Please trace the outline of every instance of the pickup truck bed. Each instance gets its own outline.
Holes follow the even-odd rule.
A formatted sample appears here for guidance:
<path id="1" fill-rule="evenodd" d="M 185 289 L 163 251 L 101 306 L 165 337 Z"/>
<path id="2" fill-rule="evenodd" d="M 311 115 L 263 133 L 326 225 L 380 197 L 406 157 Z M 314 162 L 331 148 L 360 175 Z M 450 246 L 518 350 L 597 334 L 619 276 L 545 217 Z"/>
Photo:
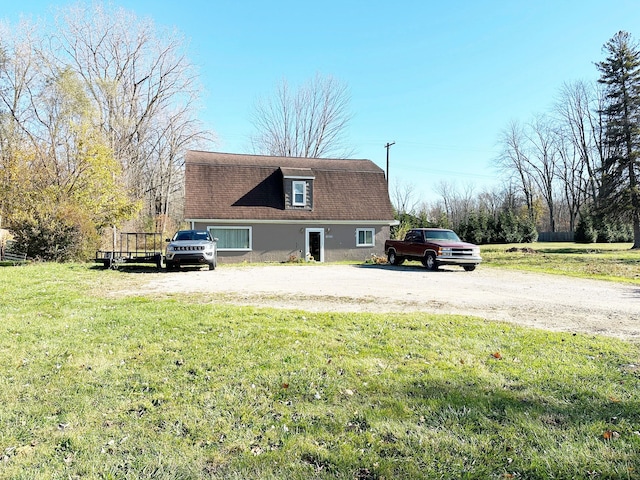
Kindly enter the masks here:
<path id="1" fill-rule="evenodd" d="M 435 270 L 442 265 L 460 265 L 467 271 L 473 271 L 482 260 L 480 256 L 480 248 L 476 245 L 461 241 L 454 231 L 444 229 L 419 228 L 408 231 L 404 240 L 386 240 L 385 245 L 385 251 L 389 264 L 400 265 L 406 260 L 420 260 L 428 270 Z"/>

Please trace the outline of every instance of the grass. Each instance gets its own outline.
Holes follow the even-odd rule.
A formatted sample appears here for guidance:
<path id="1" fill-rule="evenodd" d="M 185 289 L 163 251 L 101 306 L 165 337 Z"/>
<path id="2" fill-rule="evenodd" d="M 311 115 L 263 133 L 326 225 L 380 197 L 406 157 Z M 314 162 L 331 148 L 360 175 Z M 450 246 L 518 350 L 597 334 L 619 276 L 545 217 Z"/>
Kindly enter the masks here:
<path id="1" fill-rule="evenodd" d="M 539 243 L 529 244 L 489 245 L 481 247 L 482 258 L 486 265 L 498 267 L 572 276 L 578 277 L 629 283 L 640 284 L 640 250 L 630 250 L 631 244 L 589 244 L 567 243 Z M 534 252 L 523 252 L 522 249 L 532 249 Z M 508 252 L 508 250 L 516 247 L 517 252 Z"/>
<path id="2" fill-rule="evenodd" d="M 81 265 L 33 264 L 0 270 L 0 478 L 22 479 L 221 478 L 343 479 L 442 478 L 638 478 L 640 474 L 640 345 L 611 338 L 540 331 L 467 317 L 421 314 L 339 314 L 236 307 L 211 303 L 202 295 L 117 298 L 107 293 L 145 281 L 145 273 L 104 271 Z"/>

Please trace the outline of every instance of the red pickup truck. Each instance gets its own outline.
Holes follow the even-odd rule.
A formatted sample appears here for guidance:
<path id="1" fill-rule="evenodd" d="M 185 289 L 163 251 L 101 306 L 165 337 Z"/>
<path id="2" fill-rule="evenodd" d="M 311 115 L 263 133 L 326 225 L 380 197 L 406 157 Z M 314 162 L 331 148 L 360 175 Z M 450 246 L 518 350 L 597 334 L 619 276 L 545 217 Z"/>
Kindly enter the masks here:
<path id="1" fill-rule="evenodd" d="M 473 271 L 482 260 L 480 254 L 480 248 L 476 245 L 461 241 L 455 232 L 447 229 L 419 228 L 408 230 L 404 240 L 386 240 L 385 245 L 385 251 L 389 263 L 393 265 L 401 265 L 406 259 L 420 261 L 428 270 L 435 270 L 441 265 L 461 265 L 465 271 Z"/>

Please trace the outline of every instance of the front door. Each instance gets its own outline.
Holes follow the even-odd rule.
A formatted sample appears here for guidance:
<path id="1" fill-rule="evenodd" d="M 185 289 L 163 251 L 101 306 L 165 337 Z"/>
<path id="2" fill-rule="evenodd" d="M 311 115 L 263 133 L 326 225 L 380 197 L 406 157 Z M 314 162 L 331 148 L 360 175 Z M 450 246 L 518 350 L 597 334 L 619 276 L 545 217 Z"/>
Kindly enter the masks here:
<path id="1" fill-rule="evenodd" d="M 315 261 L 320 262 L 324 262 L 324 228 L 307 228 L 306 231 L 305 249 L 306 253 L 310 255 Z M 305 258 L 309 259 L 306 254 Z"/>

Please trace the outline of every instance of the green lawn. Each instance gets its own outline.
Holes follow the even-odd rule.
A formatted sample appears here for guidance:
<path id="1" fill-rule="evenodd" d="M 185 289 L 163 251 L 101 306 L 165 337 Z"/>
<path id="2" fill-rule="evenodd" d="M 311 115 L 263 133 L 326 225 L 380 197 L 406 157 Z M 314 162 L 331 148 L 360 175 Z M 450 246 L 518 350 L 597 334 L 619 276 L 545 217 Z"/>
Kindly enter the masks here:
<path id="1" fill-rule="evenodd" d="M 640 284 L 640 250 L 630 250 L 631 244 L 589 244 L 567 243 L 535 243 L 529 244 L 489 245 L 481 247 L 481 254 L 486 265 L 503 268 L 519 269 L 544 273 L 558 274 L 612 281 Z M 518 252 L 507 252 L 513 248 L 517 248 Z"/>
<path id="2" fill-rule="evenodd" d="M 315 313 L 234 307 L 212 303 L 204 295 L 120 298 L 110 293 L 146 280 L 145 273 L 104 271 L 83 265 L 34 264 L 0 269 L 0 474 L 2 479 L 123 479 L 276 478 L 280 479 L 513 478 L 539 479 L 640 478 L 640 345 L 611 338 L 534 330 L 467 317 L 420 314 L 391 314 Z"/>

